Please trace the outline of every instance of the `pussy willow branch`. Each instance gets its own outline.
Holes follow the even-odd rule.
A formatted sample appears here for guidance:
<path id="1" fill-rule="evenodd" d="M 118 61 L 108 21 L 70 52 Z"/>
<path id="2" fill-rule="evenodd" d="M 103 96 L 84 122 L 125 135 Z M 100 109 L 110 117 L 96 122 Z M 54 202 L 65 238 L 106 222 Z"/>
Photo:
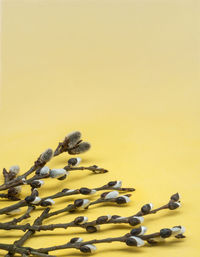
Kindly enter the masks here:
<path id="1" fill-rule="evenodd" d="M 103 168 L 101 168 L 95 165 L 90 166 L 86 167 L 82 166 L 74 167 L 72 167 L 68 165 L 63 168 L 67 171 L 83 170 L 87 170 L 91 171 L 95 173 L 104 173 L 108 172 L 108 170 Z"/>
<path id="2" fill-rule="evenodd" d="M 40 217 L 36 219 L 34 223 L 33 222 L 33 226 L 41 225 L 41 224 L 43 220 L 48 218 L 59 214 L 65 212 L 71 212 L 76 210 L 80 208 L 76 206 L 76 200 L 73 205 L 72 203 L 65 208 L 51 213 L 49 213 L 50 208 L 45 209 Z M 14 243 L 14 248 L 11 250 L 9 252 L 6 256 L 7 257 L 12 257 L 15 252 L 15 248 L 20 246 L 23 245 L 26 240 L 32 236 L 35 232 L 35 230 L 32 230 L 30 227 L 29 229 L 22 237 L 22 238 Z M 116 198 L 104 199 L 100 199 L 90 203 L 92 205 L 104 202 L 116 202 L 117 200 L 117 196 Z M 126 196 L 128 197 L 132 196 L 130 194 Z M 87 209 L 88 209 L 89 206 L 88 206 L 84 208 Z M 12 225 L 11 226 L 12 228 Z"/>
<path id="3" fill-rule="evenodd" d="M 96 239 L 84 242 L 78 242 L 74 243 L 70 242 L 66 244 L 45 248 L 34 249 L 30 248 L 23 248 L 15 245 L 14 249 L 13 250 L 13 246 L 4 245 L 0 245 L 0 248 L 5 249 L 11 249 L 10 251 L 11 253 L 16 252 L 27 255 L 34 254 L 38 256 L 42 256 L 38 253 L 41 253 L 48 254 L 49 251 L 72 248 L 79 249 L 79 250 L 84 252 L 85 250 L 88 251 L 88 245 L 90 245 L 100 243 L 105 243 L 118 241 L 119 242 L 124 242 L 128 245 L 135 245 L 129 243 L 131 242 L 127 240 L 136 240 L 130 237 L 133 235 L 129 233 L 123 236 L 124 237 L 109 238 L 97 240 Z M 149 209 L 150 204 L 144 205 L 141 209 L 141 211 L 137 212 L 136 215 L 131 216 L 129 217 L 141 216 L 153 213 L 155 213 L 163 209 L 169 208 L 171 211 L 173 206 L 177 205 L 177 201 L 179 200 L 179 196 L 180 195 L 176 194 L 172 196 L 169 202 L 169 203 L 162 206 L 153 210 Z M 153 237 L 154 238 L 158 238 L 161 236 L 161 232 L 157 232 L 149 235 L 137 235 L 137 239 L 138 238 L 145 240 L 149 243 L 154 243 Z M 63 209 L 51 213 L 47 213 L 44 219 L 46 219 L 53 216 L 63 212 L 66 211 L 71 211 L 75 210 L 73 205 L 69 205 L 69 206 Z M 34 232 L 36 230 L 33 230 L 29 227 L 29 231 L 32 236 L 32 231 Z M 38 226 L 34 224 L 32 228 L 39 228 L 40 226 L 41 225 Z M 174 237 L 181 238 L 185 237 L 184 236 L 180 236 L 178 235 Z M 110 199 L 111 202 L 116 201 L 116 197 L 115 199 Z M 110 200 L 108 199 L 104 199 L 105 201 Z M 147 212 L 148 209 L 148 214 L 143 212 Z M 98 203 L 98 200 L 94 202 Z M 168 238 L 171 235 L 167 235 Z M 9 256 L 11 255 L 7 255 L 7 257 Z M 85 246 L 86 248 L 82 247 Z M 48 256 L 47 254 L 46 257 Z"/>
<path id="4" fill-rule="evenodd" d="M 87 170 L 92 171 L 94 173 L 99 173 L 97 174 L 104 173 L 108 172 L 108 170 L 103 168 L 101 168 L 95 165 L 86 167 L 81 166 L 79 167 L 72 167 L 68 165 L 63 168 L 67 171 Z M 45 179 L 50 177 L 50 175 L 49 174 L 45 175 L 35 174 L 37 175 L 35 175 L 31 178 L 27 179 L 29 180 L 23 181 L 22 181 L 20 185 L 27 184 L 31 184 L 31 182 L 35 181 L 33 180 Z"/>
<path id="5" fill-rule="evenodd" d="M 42 252 L 46 253 L 52 251 L 65 249 L 72 248 L 76 249 L 80 249 L 81 246 L 95 244 L 104 243 L 121 242 L 126 242 L 126 240 L 132 235 L 129 233 L 123 236 L 119 237 L 108 238 L 102 239 L 95 239 L 83 242 L 75 243 L 76 244 L 69 243 L 61 245 L 51 247 L 43 248 L 36 249 L 37 252 Z M 143 240 L 147 241 L 150 239 L 156 238 L 160 236 L 160 232 L 156 232 L 151 234 L 146 235 L 136 236 Z"/>
<path id="6" fill-rule="evenodd" d="M 43 248 L 34 249 L 30 247 L 23 247 L 15 246 L 7 244 L 0 244 L 0 248 L 6 250 L 10 250 L 10 251 L 14 248 L 15 252 L 23 254 L 24 253 L 28 255 L 33 255 L 36 253 L 43 253 L 48 254 L 48 252 L 55 251 L 55 250 L 72 249 L 80 250 L 84 252 L 83 249 L 84 246 L 93 245 L 103 243 L 121 242 L 127 244 L 127 240 L 131 238 L 131 233 L 128 233 L 120 237 L 113 237 L 101 239 L 94 239 L 86 241 L 77 242 L 73 243 L 71 241 L 65 244 L 59 245 Z M 150 242 L 150 240 L 161 237 L 161 232 L 156 232 L 151 234 L 143 235 L 137 235 L 137 238 L 139 238 L 145 241 Z M 176 237 L 179 238 L 184 238 L 182 237 Z"/>
<path id="7" fill-rule="evenodd" d="M 33 249 L 34 248 L 26 247 L 15 247 L 15 252 L 21 254 L 21 256 L 26 257 L 30 255 L 31 254 L 36 256 L 45 257 L 56 257 L 55 255 L 51 255 L 43 253 L 38 252 Z M 0 249 L 2 249 L 6 251 L 12 251 L 13 249 L 13 244 L 1 244 L 0 242 Z M 7 257 L 10 255 L 8 254 L 6 255 L 4 256 Z"/>
<path id="8" fill-rule="evenodd" d="M 17 173 L 18 173 L 16 169 L 17 168 L 12 166 L 11 168 L 13 168 L 8 172 L 4 167 L 3 170 L 4 184 L 6 184 L 10 181 L 15 179 L 17 177 Z M 8 191 L 7 193 L 0 194 L 0 198 L 4 198 L 15 201 L 17 200 L 21 200 L 18 197 L 18 192 L 16 188 L 12 188 L 12 186 Z M 13 169 L 14 167 L 14 171 L 13 173 Z"/>
<path id="9" fill-rule="evenodd" d="M 23 175 L 19 176 L 16 178 L 7 182 L 4 184 L 0 186 L 0 191 L 8 189 L 12 187 L 19 186 L 17 185 L 22 185 L 24 184 L 23 179 L 27 179 L 25 178 L 32 173 L 37 169 L 40 167 L 42 168 L 47 163 L 40 163 L 36 161 L 34 165 L 26 172 Z"/>
<path id="10" fill-rule="evenodd" d="M 50 212 L 47 216 L 47 218 L 49 218 L 56 215 L 66 212 L 73 212 L 77 210 L 78 210 L 80 209 L 76 207 L 75 204 L 70 204 L 66 207 L 53 212 Z M 102 199 L 100 198 L 95 201 L 91 202 L 88 206 L 84 208 L 85 210 L 89 208 L 89 206 L 93 205 L 101 203 L 116 203 L 116 199 L 118 198 Z M 129 193 L 129 197 L 131 196 Z"/>
<path id="11" fill-rule="evenodd" d="M 17 247 L 19 247 L 23 245 L 23 244 L 36 232 L 32 230 L 28 230 L 20 239 L 14 242 L 13 246 L 13 250 L 10 250 L 9 253 L 5 256 L 8 257 L 14 256 L 15 251 L 14 249 Z M 46 208 L 38 218 L 36 218 L 33 224 L 34 225 L 41 225 L 43 220 L 44 220 L 50 210 L 50 208 Z"/>
<path id="12" fill-rule="evenodd" d="M 3 184 L 6 186 L 5 189 L 1 189 L 1 185 L 0 188 L 0 190 L 4 190 L 15 186 L 29 185 L 35 180 L 46 179 L 50 177 L 50 174 L 44 175 L 37 174 L 33 176 L 33 177 L 26 180 L 24 176 L 17 177 L 18 180 L 12 180 L 8 182 L 6 183 L 8 184 Z M 101 173 L 105 173 L 109 171 L 107 170 L 99 167 L 95 165 L 86 167 L 83 166 L 79 167 L 72 167 L 68 165 L 63 168 L 67 171 L 88 170 L 91 171 L 94 173 L 100 174 Z M 15 201 L 20 199 L 18 197 L 7 194 L 3 193 L 5 194 L 0 194 L 0 198 L 4 198 Z M 21 179 L 18 178 L 22 177 L 21 178 Z"/>
<path id="13" fill-rule="evenodd" d="M 34 164 L 28 171 L 21 175 L 13 179 L 9 180 L 8 173 L 5 168 L 3 171 L 4 180 L 4 184 L 0 186 L 0 191 L 8 189 L 12 187 L 13 187 L 25 184 L 23 180 L 27 178 L 28 176 L 39 168 L 41 168 L 45 166 L 48 161 L 50 161 L 53 156 L 56 156 L 62 153 L 67 151 L 70 154 L 79 154 L 84 152 L 90 149 L 90 144 L 86 142 L 82 142 L 81 137 L 81 133 L 77 131 L 71 133 L 65 137 L 64 141 L 60 143 L 59 144 L 55 152 L 53 153 L 52 149 L 46 149 L 49 150 L 49 156 L 44 156 L 45 152 L 41 154 L 38 158 L 34 163 Z"/>
<path id="14" fill-rule="evenodd" d="M 51 195 L 47 197 L 42 198 L 42 200 L 44 200 L 48 198 L 54 199 L 57 198 L 68 196 L 72 195 L 81 194 L 80 192 L 81 188 L 80 189 L 76 189 L 72 191 L 74 192 L 70 192 L 66 191 L 69 189 L 63 189 L 62 191 L 55 194 Z M 94 190 L 98 192 L 98 191 L 109 190 L 113 190 L 127 192 L 132 192 L 136 190 L 133 188 L 120 187 L 118 188 L 113 188 L 113 186 L 109 186 L 109 183 L 105 184 L 104 186 L 98 187 L 92 189 L 90 190 Z"/>
<path id="15" fill-rule="evenodd" d="M 124 224 L 128 223 L 132 226 L 134 226 L 135 225 L 131 224 L 131 218 L 137 217 L 138 216 L 144 216 L 150 214 L 154 214 L 161 210 L 168 209 L 169 209 L 169 203 L 162 206 L 158 208 L 154 209 L 148 213 L 144 214 L 144 212 L 142 215 L 141 211 L 135 214 L 127 217 L 121 217 L 117 215 L 113 215 L 111 218 L 111 219 L 98 222 L 99 219 L 97 217 L 97 219 L 90 222 L 86 222 L 82 224 L 76 224 L 73 219 L 73 221 L 67 223 L 55 224 L 46 225 L 31 227 L 34 230 L 39 230 L 37 231 L 44 230 L 53 230 L 59 228 L 67 229 L 69 227 L 80 227 L 84 229 L 87 229 L 87 227 L 106 224 Z M 65 207 L 64 209 L 59 210 L 59 213 L 53 212 L 55 213 L 49 213 L 48 216 L 49 217 L 56 215 L 63 212 L 67 211 Z M 20 227 L 19 225 L 17 228 L 17 229 L 24 230 L 24 229 L 28 229 L 29 225 L 30 224 L 26 224 L 26 225 Z M 102 202 L 97 200 L 91 203 L 93 204 L 90 205 L 95 204 Z M 103 203 L 104 202 L 107 200 L 105 199 L 101 199 Z M 112 199 L 111 202 L 116 200 Z M 106 199 L 108 200 L 110 200 L 111 199 Z M 14 228 L 13 226 L 14 230 L 16 227 Z M 96 231 L 91 231 L 94 232 Z M 0 228 L 1 230 L 1 226 Z"/>
<path id="16" fill-rule="evenodd" d="M 0 223 L 0 228 L 2 225 L 2 224 L 7 227 L 9 227 L 11 225 L 17 225 L 15 224 L 19 223 L 24 220 L 30 217 L 30 213 L 35 209 L 35 206 L 28 206 L 27 211 L 22 215 L 18 218 L 15 218 L 10 221 L 4 223 Z"/>
<path id="17" fill-rule="evenodd" d="M 32 226 L 28 223 L 24 225 L 20 225 L 10 224 L 8 227 L 6 224 L 2 223 L 2 225 L 0 222 L 0 229 L 8 230 L 13 229 L 25 231 L 29 229 L 38 231 L 45 230 L 53 230 L 59 228 L 66 229 L 70 227 L 79 227 L 85 229 L 89 232 L 95 232 L 97 231 L 93 230 L 88 231 L 87 228 L 89 227 L 93 227 L 97 225 L 110 224 L 131 224 L 129 225 L 134 226 L 135 225 L 131 223 L 131 219 L 138 216 L 143 216 L 157 213 L 157 212 L 165 209 L 169 209 L 169 204 L 171 200 L 168 203 L 158 208 L 152 210 L 148 213 L 145 214 L 140 211 L 133 215 L 126 217 L 121 217 L 117 215 L 113 215 L 110 219 L 101 219 L 100 221 L 100 218 L 105 216 L 101 216 L 95 220 L 81 224 L 77 224 L 74 220 L 70 222 L 66 223 L 53 224 L 47 225 L 39 225 L 41 226 L 36 225 L 32 225 Z M 48 219 L 49 215 L 55 216 L 55 211 L 53 215 L 50 212 L 46 217 Z"/>
<path id="18" fill-rule="evenodd" d="M 81 134 L 78 130 L 67 135 L 61 143 L 60 141 L 57 147 L 54 152 L 54 156 L 56 156 L 64 152 L 68 152 L 68 154 L 78 154 L 86 151 L 90 149 L 90 147 L 91 147 L 89 143 L 85 142 L 81 139 Z"/>
<path id="19" fill-rule="evenodd" d="M 6 194 L 0 194 L 0 198 L 2 198 L 10 200 L 15 201 L 19 200 L 19 198 L 15 196 L 9 196 L 11 195 L 4 193 Z"/>
<path id="20" fill-rule="evenodd" d="M 12 211 L 16 209 L 18 209 L 22 207 L 28 206 L 27 202 L 24 200 L 19 201 L 18 203 L 5 207 L 1 209 L 0 210 L 0 215 L 5 214 L 7 214 Z"/>
<path id="21" fill-rule="evenodd" d="M 66 192 L 68 191 L 67 189 L 63 189 L 62 191 L 52 195 L 42 198 L 41 197 L 41 202 L 36 205 L 40 205 L 40 203 L 49 198 L 53 199 L 68 196 L 79 194 L 80 194 L 80 189 L 76 189 L 72 191 Z M 4 208 L 0 209 L 0 215 L 9 213 L 9 212 L 19 208 L 24 207 L 30 205 L 24 200 L 22 200 L 17 203 Z M 91 189 L 92 190 L 100 191 L 107 190 L 111 190 L 114 188 L 112 187 L 107 184 L 103 186 Z M 136 189 L 132 188 L 121 188 L 121 187 L 114 190 L 126 192 L 134 191 Z"/>
<path id="22" fill-rule="evenodd" d="M 9 174 L 5 168 L 3 168 L 4 184 L 5 183 L 7 183 L 10 179 Z"/>
<path id="23" fill-rule="evenodd" d="M 50 177 L 48 173 L 48 175 L 41 175 L 37 174 L 33 176 L 33 177 L 26 180 L 25 178 L 26 178 L 25 174 L 23 175 L 22 175 L 13 180 L 10 181 L 5 184 L 0 186 L 0 191 L 3 190 L 9 189 L 9 188 L 21 185 L 25 185 L 29 184 L 35 180 L 41 179 L 45 179 Z M 108 170 L 101 168 L 95 165 L 86 167 L 82 166 L 78 167 L 72 167 L 67 165 L 63 168 L 67 171 L 88 170 L 91 171 L 94 173 L 104 173 L 108 172 Z M 6 194 L 0 194 L 0 198 L 8 198 L 8 195 Z M 38 167 L 35 167 L 31 173 L 35 171 Z"/>

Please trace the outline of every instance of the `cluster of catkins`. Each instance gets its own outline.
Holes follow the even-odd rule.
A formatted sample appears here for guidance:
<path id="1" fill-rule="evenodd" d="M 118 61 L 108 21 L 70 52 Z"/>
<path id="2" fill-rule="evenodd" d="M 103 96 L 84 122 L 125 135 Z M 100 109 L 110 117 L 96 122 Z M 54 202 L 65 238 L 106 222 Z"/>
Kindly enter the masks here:
<path id="1" fill-rule="evenodd" d="M 145 215 L 153 214 L 164 209 L 174 210 L 180 207 L 180 197 L 178 193 L 172 195 L 167 203 L 158 208 L 153 209 L 153 203 L 148 203 L 142 206 L 140 210 L 131 216 L 124 217 L 117 215 L 103 215 L 90 222 L 86 216 L 78 216 L 73 220 L 65 223 L 42 225 L 43 220 L 56 216 L 62 213 L 87 211 L 87 209 L 103 203 L 104 205 L 112 203 L 118 205 L 124 205 L 130 202 L 131 194 L 126 192 L 133 192 L 135 188 L 124 188 L 121 181 L 111 181 L 101 186 L 92 188 L 82 187 L 77 189 L 67 188 L 62 189 L 52 195 L 41 198 L 39 194 L 40 187 L 44 186 L 44 180 L 49 178 L 52 179 L 63 180 L 67 178 L 71 172 L 79 170 L 83 171 L 87 170 L 97 174 L 109 172 L 107 170 L 96 165 L 88 166 L 80 166 L 81 161 L 81 157 L 74 157 L 69 159 L 65 167 L 57 169 L 50 169 L 46 164 L 54 157 L 66 152 L 71 155 L 78 155 L 85 152 L 90 149 L 90 143 L 82 141 L 80 132 L 76 131 L 69 134 L 58 145 L 55 151 L 49 148 L 39 156 L 30 169 L 21 175 L 19 175 L 20 169 L 17 165 L 10 167 L 8 171 L 4 168 L 3 171 L 4 182 L 0 187 L 0 191 L 3 191 L 0 197 L 14 201 L 15 203 L 0 209 L 0 215 L 19 215 L 8 222 L 0 222 L 0 230 L 20 230 L 24 231 L 24 235 L 18 240 L 9 244 L 0 244 L 0 249 L 7 251 L 6 257 L 10 257 L 20 253 L 23 257 L 31 255 L 51 257 L 56 255 L 49 255 L 49 252 L 57 250 L 69 249 L 73 248 L 85 253 L 93 253 L 96 249 L 96 244 L 101 243 L 122 242 L 129 246 L 134 246 L 141 247 L 146 243 L 155 244 L 169 237 L 184 238 L 183 234 L 185 230 L 183 226 L 175 226 L 171 228 L 163 228 L 157 232 L 147 234 L 147 228 L 140 225 L 144 220 Z M 37 231 L 52 230 L 59 228 L 66 229 L 70 227 L 76 227 L 84 229 L 89 233 L 93 233 L 99 231 L 101 226 L 106 224 L 126 224 L 134 228 L 128 233 L 119 237 L 98 239 L 93 239 L 86 241 L 79 237 L 72 238 L 70 241 L 63 245 L 59 245 L 36 249 L 29 247 L 23 247 L 24 243 Z M 89 197 L 76 199 L 65 207 L 56 211 L 51 211 L 51 206 L 55 203 L 55 199 L 79 194 L 86 196 L 95 195 L 100 191 L 104 191 L 95 200 L 91 201 Z M 22 225 L 21 222 L 29 218 L 31 214 L 39 205 L 45 208 L 39 217 L 34 221 L 32 225 L 28 223 Z M 23 199 L 20 199 L 21 191 L 22 186 L 30 186 L 30 194 Z M 22 207 L 27 209 L 19 216 L 22 211 Z"/>

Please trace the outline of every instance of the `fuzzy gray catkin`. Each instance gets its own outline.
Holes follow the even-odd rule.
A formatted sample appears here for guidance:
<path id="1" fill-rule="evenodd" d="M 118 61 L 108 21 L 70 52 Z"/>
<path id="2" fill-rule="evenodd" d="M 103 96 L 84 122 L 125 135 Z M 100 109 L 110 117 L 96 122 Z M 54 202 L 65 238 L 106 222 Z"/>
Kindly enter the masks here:
<path id="1" fill-rule="evenodd" d="M 53 156 L 53 150 L 50 148 L 49 148 L 41 154 L 40 159 L 42 162 L 46 162 L 50 161 Z"/>
<path id="2" fill-rule="evenodd" d="M 72 148 L 80 141 L 81 137 L 81 133 L 78 131 L 74 131 L 76 132 L 73 132 L 69 134 L 66 136 L 65 141 L 69 142 L 68 143 L 68 148 Z"/>
<path id="3" fill-rule="evenodd" d="M 78 145 L 76 145 L 78 146 L 68 151 L 68 153 L 72 155 L 74 154 L 74 155 L 83 153 L 89 150 L 91 146 L 88 142 L 82 142 Z"/>

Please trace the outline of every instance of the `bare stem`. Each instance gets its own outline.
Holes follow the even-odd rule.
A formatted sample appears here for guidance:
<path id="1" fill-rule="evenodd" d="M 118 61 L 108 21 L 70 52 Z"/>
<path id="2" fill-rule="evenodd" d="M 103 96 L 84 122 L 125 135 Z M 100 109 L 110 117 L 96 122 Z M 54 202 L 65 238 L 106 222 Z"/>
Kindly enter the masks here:
<path id="1" fill-rule="evenodd" d="M 83 170 L 87 170 L 91 171 L 95 173 L 105 173 L 109 171 L 103 168 L 101 168 L 95 165 L 92 166 L 84 167 L 85 166 L 76 167 L 66 166 L 63 168 L 67 171 Z"/>

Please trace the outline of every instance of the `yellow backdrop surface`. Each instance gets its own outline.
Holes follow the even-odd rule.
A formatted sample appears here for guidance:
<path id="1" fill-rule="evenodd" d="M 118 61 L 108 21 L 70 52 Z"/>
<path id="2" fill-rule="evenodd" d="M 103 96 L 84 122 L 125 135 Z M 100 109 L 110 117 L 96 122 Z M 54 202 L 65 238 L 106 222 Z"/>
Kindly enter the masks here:
<path id="1" fill-rule="evenodd" d="M 149 234 L 162 228 L 181 224 L 186 227 L 186 239 L 180 240 L 174 239 L 155 247 L 146 246 L 139 249 L 128 247 L 121 243 L 99 244 L 95 257 L 112 256 L 130 256 L 179 257 L 200 257 L 199 236 L 200 154 L 200 83 L 200 46 L 199 1 L 191 0 L 165 0 L 161 1 L 149 0 L 84 1 L 78 0 L 6 0 L 2 2 L 2 25 L 1 40 L 2 48 L 0 106 L 0 169 L 16 164 L 20 165 L 22 172 L 27 170 L 42 151 L 49 147 L 55 148 L 58 142 L 68 133 L 74 130 L 81 130 L 83 138 L 91 142 L 93 148 L 86 154 L 82 155 L 84 165 L 95 164 L 109 169 L 109 173 L 102 175 L 93 175 L 89 172 L 73 172 L 66 181 L 45 180 L 45 187 L 40 189 L 41 197 L 51 194 L 65 187 L 72 188 L 101 186 L 111 180 L 122 180 L 124 186 L 132 186 L 136 188 L 131 201 L 126 207 L 118 207 L 114 205 L 94 207 L 87 211 L 78 213 L 88 216 L 90 220 L 103 214 L 133 215 L 144 203 L 153 202 L 155 207 L 167 202 L 171 194 L 179 192 L 182 198 L 182 207 L 175 212 L 166 211 L 144 218 Z M 71 237 L 80 236 L 85 239 L 109 237 L 123 235 L 129 231 L 129 226 L 103 226 L 99 233 L 89 235 L 77 228 L 66 230 L 57 230 L 37 234 L 24 245 L 35 247 L 43 247 L 66 243 Z M 13 231 L 0 231 L 0 243 L 12 243 L 24 233 Z M 65 165 L 69 157 L 64 153 L 50 162 L 49 167 L 59 168 Z M 60 256 L 83 256 L 76 250 L 64 250 L 54 253 Z M 53 222 L 67 222 L 78 214 L 58 216 Z M 56 200 L 57 205 L 52 209 L 59 209 L 74 199 L 74 198 Z M 39 210 L 27 221 L 31 223 L 40 212 Z M 23 187 L 23 197 L 29 193 L 29 188 Z M 8 201 L 1 201 L 1 207 L 8 205 Z M 1 216 L 1 223 L 11 217 Z M 6 252 L 0 251 L 2 257 Z"/>

